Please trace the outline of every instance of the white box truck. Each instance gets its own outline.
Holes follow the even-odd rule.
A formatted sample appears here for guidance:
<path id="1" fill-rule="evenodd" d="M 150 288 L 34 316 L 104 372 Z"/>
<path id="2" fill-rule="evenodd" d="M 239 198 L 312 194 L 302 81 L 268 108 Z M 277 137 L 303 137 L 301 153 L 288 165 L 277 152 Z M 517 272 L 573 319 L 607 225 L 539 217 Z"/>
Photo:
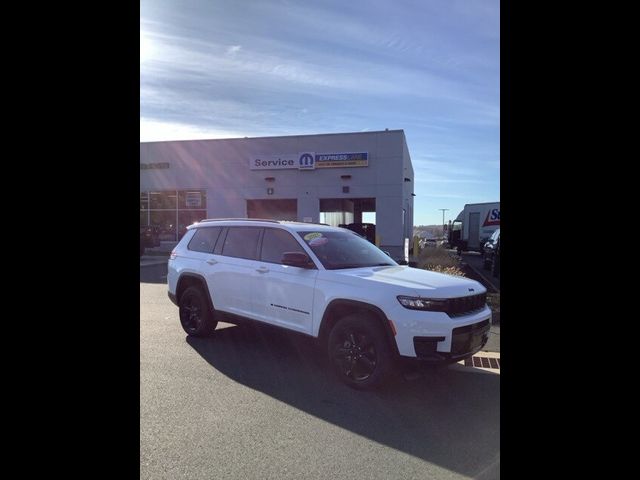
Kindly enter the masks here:
<path id="1" fill-rule="evenodd" d="M 481 252 L 483 245 L 496 229 L 500 228 L 500 202 L 487 202 L 489 203 L 466 204 L 463 210 L 449 226 L 448 239 L 451 248 L 456 248 L 458 252 L 467 251 L 476 251 Z"/>

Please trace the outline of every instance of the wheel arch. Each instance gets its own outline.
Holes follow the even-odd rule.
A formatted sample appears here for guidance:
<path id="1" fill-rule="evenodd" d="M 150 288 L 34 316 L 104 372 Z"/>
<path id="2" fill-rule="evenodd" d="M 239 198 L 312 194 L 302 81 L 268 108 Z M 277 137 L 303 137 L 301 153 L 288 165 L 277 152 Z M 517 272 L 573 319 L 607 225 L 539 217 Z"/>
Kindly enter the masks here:
<path id="1" fill-rule="evenodd" d="M 208 302 L 210 308 L 213 313 L 214 307 L 210 294 L 209 290 L 207 287 L 206 279 L 201 275 L 194 273 L 184 273 L 179 277 L 176 288 L 176 299 L 179 305 L 181 296 L 186 289 L 192 286 L 197 286 L 201 288 L 204 292 Z"/>
<path id="2" fill-rule="evenodd" d="M 319 329 L 318 335 L 318 339 L 321 345 L 326 345 L 331 330 L 338 320 L 348 315 L 356 313 L 364 313 L 369 315 L 377 321 L 382 328 L 390 348 L 395 355 L 399 355 L 399 352 L 393 331 L 389 320 L 385 313 L 377 306 L 365 302 L 348 299 L 333 299 L 327 306 L 324 312 Z"/>

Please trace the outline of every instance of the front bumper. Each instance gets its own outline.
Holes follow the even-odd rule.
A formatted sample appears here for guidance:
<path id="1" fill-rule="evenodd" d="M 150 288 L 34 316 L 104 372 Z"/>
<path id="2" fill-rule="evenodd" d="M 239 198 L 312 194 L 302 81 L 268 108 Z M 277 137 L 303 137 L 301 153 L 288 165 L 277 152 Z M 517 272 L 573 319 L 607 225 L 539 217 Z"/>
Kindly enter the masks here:
<path id="1" fill-rule="evenodd" d="M 416 311 L 404 309 L 395 311 L 389 318 L 394 322 L 397 332 L 395 338 L 399 354 L 403 357 L 418 358 L 429 362 L 444 363 L 459 361 L 472 355 L 483 348 L 488 339 L 491 322 L 491 310 L 486 306 L 481 310 L 465 316 L 452 318 L 445 313 Z"/>
<path id="2" fill-rule="evenodd" d="M 487 342 L 490 328 L 490 320 L 485 320 L 480 322 L 462 327 L 454 328 L 451 337 L 451 352 L 437 352 L 437 344 L 445 340 L 445 337 L 421 337 L 417 336 L 413 338 L 414 348 L 416 353 L 416 357 L 427 362 L 441 363 L 456 362 L 469 357 L 481 350 Z"/>

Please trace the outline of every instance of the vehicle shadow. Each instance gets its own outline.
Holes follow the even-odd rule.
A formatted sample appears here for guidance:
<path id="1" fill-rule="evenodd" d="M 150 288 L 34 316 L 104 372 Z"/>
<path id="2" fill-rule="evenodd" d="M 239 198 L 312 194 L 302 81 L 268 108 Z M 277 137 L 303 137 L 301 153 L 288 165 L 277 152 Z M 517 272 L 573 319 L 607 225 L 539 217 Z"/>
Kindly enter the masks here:
<path id="1" fill-rule="evenodd" d="M 211 338 L 186 338 L 187 343 L 218 371 L 245 386 L 257 390 L 300 410 L 374 441 L 459 473 L 476 478 L 499 478 L 500 450 L 500 375 L 467 373 L 437 368 L 412 381 L 396 378 L 379 391 L 356 391 L 342 384 L 330 369 L 327 361 L 313 338 L 286 332 L 267 326 L 230 326 L 221 323 Z"/>

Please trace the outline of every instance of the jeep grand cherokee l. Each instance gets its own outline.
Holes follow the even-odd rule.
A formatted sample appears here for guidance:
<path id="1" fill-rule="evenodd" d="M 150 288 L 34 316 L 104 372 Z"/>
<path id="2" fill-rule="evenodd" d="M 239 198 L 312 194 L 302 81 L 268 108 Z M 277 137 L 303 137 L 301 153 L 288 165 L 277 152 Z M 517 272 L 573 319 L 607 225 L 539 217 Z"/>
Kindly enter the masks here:
<path id="1" fill-rule="evenodd" d="M 316 338 L 327 354 L 338 376 L 355 389 L 379 386 L 393 371 L 398 359 L 411 358 L 433 363 L 450 363 L 469 357 L 481 349 L 487 341 L 491 315 L 486 303 L 486 289 L 477 281 L 399 265 L 377 247 L 350 230 L 322 225 L 306 223 L 245 220 L 205 220 L 191 226 L 171 254 L 168 264 L 168 295 L 178 307 L 181 325 L 189 336 L 210 336 L 219 321 L 239 323 L 248 319 L 299 332 Z"/>

